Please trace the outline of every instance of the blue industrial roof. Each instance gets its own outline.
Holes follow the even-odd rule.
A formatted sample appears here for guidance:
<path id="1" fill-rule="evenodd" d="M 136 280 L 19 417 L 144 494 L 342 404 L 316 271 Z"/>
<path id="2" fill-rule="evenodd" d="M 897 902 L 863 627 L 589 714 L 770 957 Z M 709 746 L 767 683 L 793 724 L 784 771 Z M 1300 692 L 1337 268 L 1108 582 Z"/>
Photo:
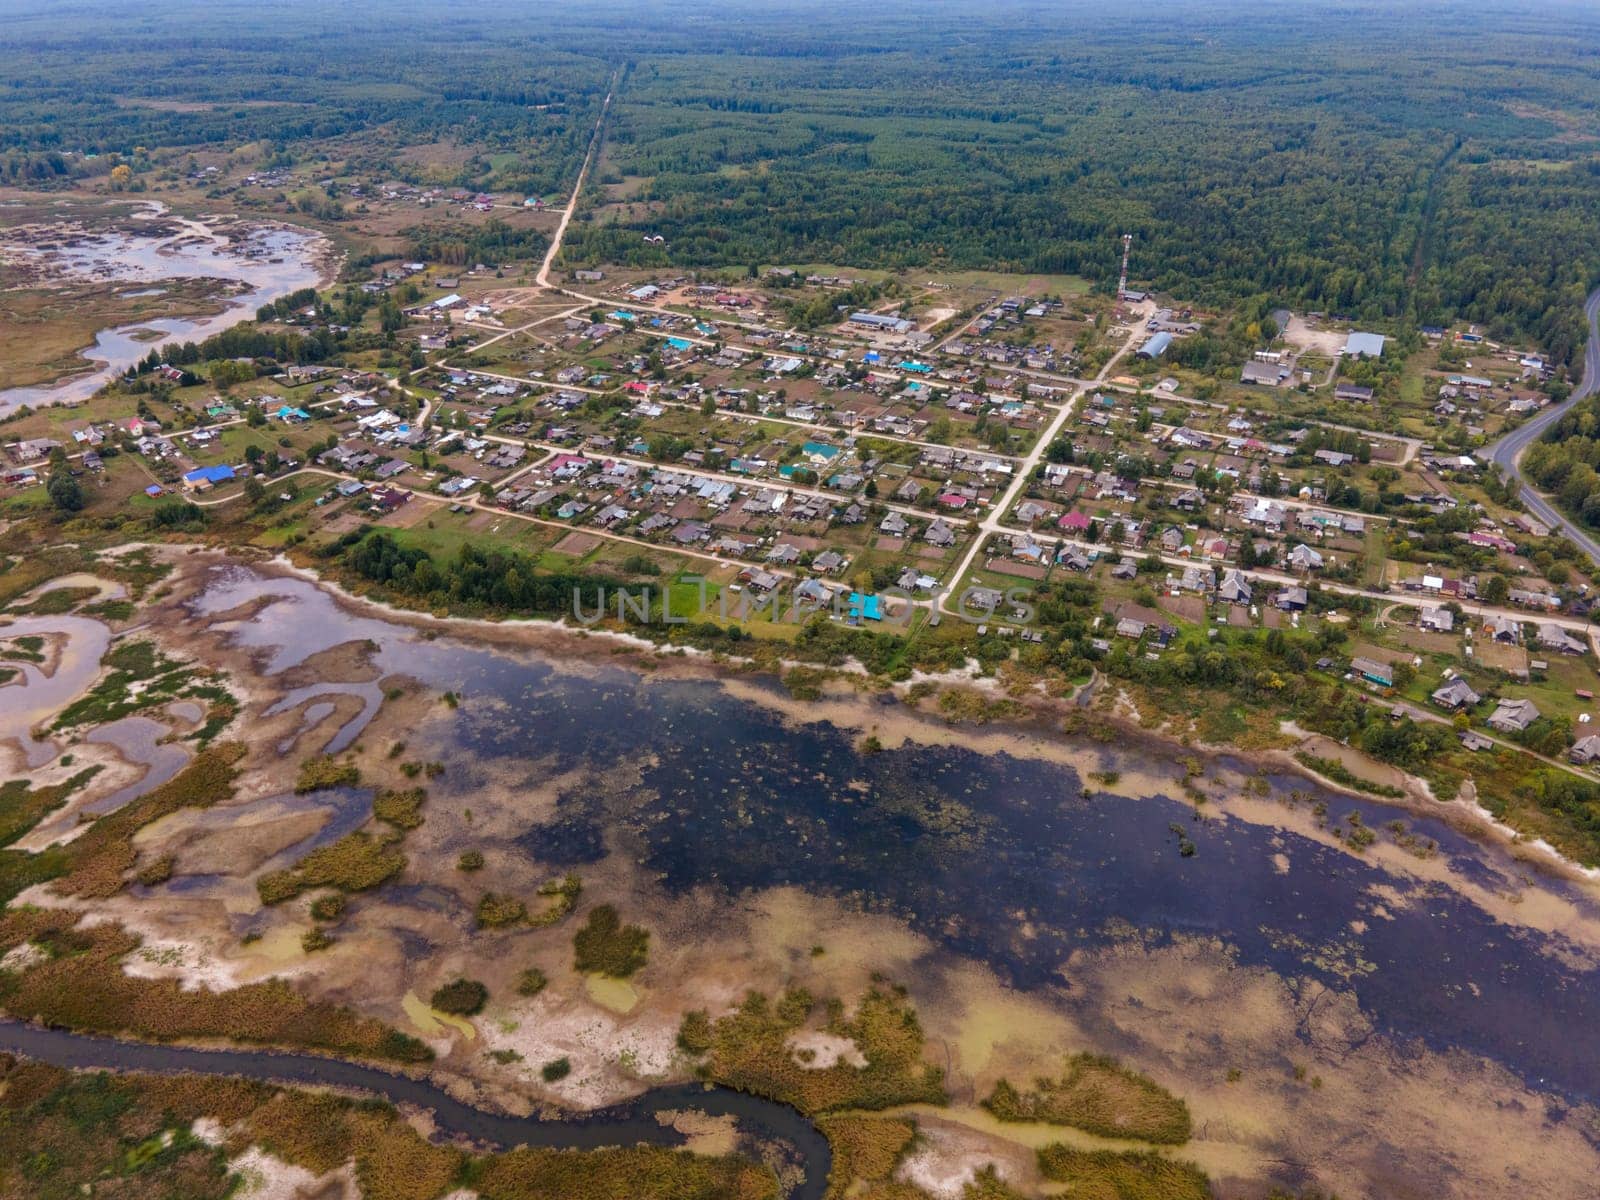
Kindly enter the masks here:
<path id="1" fill-rule="evenodd" d="M 216 465 L 197 468 L 186 473 L 183 477 L 186 482 L 199 482 L 203 481 L 215 484 L 233 479 L 235 473 L 233 467 L 226 465 Z"/>

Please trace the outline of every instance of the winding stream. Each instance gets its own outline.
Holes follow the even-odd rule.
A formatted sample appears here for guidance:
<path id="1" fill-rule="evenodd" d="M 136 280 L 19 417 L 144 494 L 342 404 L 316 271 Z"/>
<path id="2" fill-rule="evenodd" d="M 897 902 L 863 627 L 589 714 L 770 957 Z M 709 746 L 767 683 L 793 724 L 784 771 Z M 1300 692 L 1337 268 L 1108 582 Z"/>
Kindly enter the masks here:
<path id="1" fill-rule="evenodd" d="M 734 1116 L 743 1131 L 791 1145 L 805 1174 L 790 1200 L 821 1200 L 832 1163 L 830 1145 L 812 1123 L 794 1108 L 741 1092 L 695 1084 L 656 1088 L 634 1102 L 580 1116 L 550 1121 L 494 1113 L 461 1102 L 428 1081 L 349 1061 L 285 1052 L 198 1048 L 131 1042 L 0 1020 L 0 1049 L 66 1068 L 151 1073 L 189 1073 L 238 1076 L 268 1082 L 354 1089 L 431 1111 L 439 1126 L 448 1132 L 506 1148 L 519 1146 L 579 1150 L 643 1143 L 672 1147 L 685 1145 L 685 1135 L 657 1120 L 657 1115 L 692 1109 L 713 1117 Z"/>

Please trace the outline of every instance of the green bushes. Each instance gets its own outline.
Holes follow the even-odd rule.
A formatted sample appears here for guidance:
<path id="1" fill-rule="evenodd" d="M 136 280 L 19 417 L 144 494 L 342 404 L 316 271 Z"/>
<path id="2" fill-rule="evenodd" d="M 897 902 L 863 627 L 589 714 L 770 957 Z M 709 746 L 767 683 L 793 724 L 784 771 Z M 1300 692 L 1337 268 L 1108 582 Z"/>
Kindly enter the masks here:
<path id="1" fill-rule="evenodd" d="M 1152 1081 L 1122 1066 L 1112 1058 L 1079 1053 L 1068 1060 L 1066 1072 L 1059 1078 L 1038 1078 L 1032 1091 L 1019 1091 L 1002 1078 L 982 1105 L 1003 1122 L 1044 1122 L 1074 1127 L 1106 1138 L 1131 1138 L 1159 1144 L 1182 1144 L 1191 1136 L 1191 1118 L 1185 1103 Z"/>
<path id="2" fill-rule="evenodd" d="M 795 1105 L 807 1114 L 852 1109 L 880 1109 L 903 1103 L 945 1103 L 942 1070 L 923 1061 L 924 1033 L 902 990 L 877 985 L 862 997 L 854 1018 L 847 1020 L 838 1001 L 829 1001 L 820 1030 L 852 1041 L 868 1065 L 859 1068 L 843 1060 L 825 1068 L 799 1063 L 790 1040 L 808 1026 L 816 1006 L 808 993 L 792 989 L 774 1002 L 759 993 L 749 993 L 736 1012 L 708 1024 L 702 1014 L 687 1014 L 679 1035 L 686 1047 L 707 1046 L 701 1072 L 708 1079 Z"/>
<path id="3" fill-rule="evenodd" d="M 458 978 L 436 989 L 430 999 L 430 1006 L 438 1011 L 455 1015 L 468 1016 L 475 1015 L 482 1010 L 488 999 L 488 988 L 480 981 Z"/>
<path id="4" fill-rule="evenodd" d="M 578 875 L 570 873 L 561 880 L 548 882 L 540 887 L 538 895 L 551 898 L 551 902 L 544 911 L 530 918 L 530 923 L 538 927 L 554 925 L 571 913 L 575 907 L 582 888 L 581 880 Z"/>
<path id="5" fill-rule="evenodd" d="M 33 1062 L 0 1060 L 0 1163 L 10 1168 L 8 1194 L 53 1198 L 108 1194 L 130 1199 L 222 1200 L 237 1193 L 240 1181 L 228 1168 L 229 1156 L 255 1144 L 277 1158 L 320 1176 L 353 1160 L 361 1194 L 371 1200 L 433 1200 L 462 1185 L 486 1200 L 596 1200 L 617 1197 L 693 1200 L 774 1200 L 777 1186 L 770 1171 L 739 1156 L 713 1157 L 659 1147 L 570 1151 L 520 1149 L 507 1154 L 471 1156 L 453 1147 L 432 1145 L 390 1106 L 220 1076 L 80 1074 Z M 187 1132 L 203 1116 L 230 1130 L 226 1144 L 210 1148 Z"/>
<path id="6" fill-rule="evenodd" d="M 20 614 L 33 615 L 61 615 L 69 612 L 85 601 L 98 595 L 99 589 L 95 587 L 57 587 L 43 593 L 30 605 L 14 610 Z"/>
<path id="7" fill-rule="evenodd" d="M 1071 1194 L 1100 1197 L 1110 1200 L 1211 1200 L 1212 1192 L 1206 1176 L 1195 1167 L 1154 1152 L 1122 1153 L 1107 1150 L 1086 1151 L 1053 1144 L 1038 1150 L 1037 1160 L 1041 1172 L 1049 1181 L 1071 1185 Z"/>
<path id="8" fill-rule="evenodd" d="M 526 905 L 516 897 L 487 891 L 480 897 L 475 910 L 476 923 L 479 928 L 490 929 L 501 928 L 522 922 L 527 916 Z"/>
<path id="9" fill-rule="evenodd" d="M 334 1004 L 308 999 L 282 980 L 275 979 L 218 992 L 203 988 L 185 990 L 178 979 L 146 979 L 125 974 L 122 961 L 141 944 L 117 924 L 75 929 L 78 914 L 68 910 L 9 910 L 0 917 L 0 954 L 28 939 L 55 947 L 55 954 L 24 971 L 0 974 L 0 1005 L 12 1017 L 73 1029 L 158 1040 L 218 1038 L 260 1044 L 306 1047 L 355 1056 L 407 1062 L 426 1062 L 433 1056 L 427 1046 L 383 1023 Z"/>
<path id="10" fill-rule="evenodd" d="M 646 966 L 649 934 L 643 927 L 623 924 L 615 909 L 610 904 L 601 904 L 592 909 L 585 924 L 574 934 L 575 966 L 579 972 L 600 974 L 618 978 L 629 978 Z"/>
<path id="11" fill-rule="evenodd" d="M 1294 758 L 1309 769 L 1343 787 L 1381 797 L 1400 798 L 1406 794 L 1403 790 L 1389 785 L 1369 781 L 1357 775 L 1338 760 L 1316 756 L 1304 751 L 1294 753 Z"/>
<path id="12" fill-rule="evenodd" d="M 835 1199 L 856 1193 L 851 1190 L 885 1183 L 890 1180 L 916 1135 L 916 1125 L 908 1120 L 855 1116 L 826 1117 L 816 1123 L 827 1139 L 835 1156 L 830 1174 L 828 1196 Z"/>
<path id="13" fill-rule="evenodd" d="M 311 792 L 339 787 L 352 787 L 360 784 L 360 771 L 353 763 L 343 762 L 326 755 L 318 755 L 302 762 L 294 789 L 296 794 L 306 794 Z"/>
<path id="14" fill-rule="evenodd" d="M 61 783 L 34 789 L 26 779 L 16 779 L 0 784 L 0 846 L 7 846 L 21 837 L 47 816 L 62 806 L 72 795 L 93 779 L 100 769 L 97 765 L 80 771 Z"/>
<path id="15" fill-rule="evenodd" d="M 312 904 L 310 910 L 312 917 L 319 921 L 336 921 L 343 913 L 347 904 L 346 896 L 338 893 L 317 898 Z"/>
<path id="16" fill-rule="evenodd" d="M 258 896 L 264 906 L 272 906 L 292 899 L 300 893 L 302 886 L 294 871 L 290 870 L 267 872 L 256 880 Z"/>
<path id="17" fill-rule="evenodd" d="M 348 892 L 368 890 L 385 882 L 401 871 L 407 863 L 406 857 L 390 843 L 357 830 L 327 846 L 315 849 L 293 869 L 268 873 L 257 880 L 257 890 L 263 904 L 273 905 L 295 897 L 303 891 L 319 887 L 333 887 Z"/>
<path id="18" fill-rule="evenodd" d="M 426 790 L 419 787 L 404 790 L 382 789 L 377 792 L 373 801 L 374 816 L 403 831 L 409 831 L 420 827 L 424 819 L 420 812 L 427 795 Z"/>
<path id="19" fill-rule="evenodd" d="M 90 690 L 65 708 L 52 724 L 53 729 L 62 730 L 84 725 L 108 723 L 188 693 L 199 672 L 167 658 L 149 641 L 116 642 L 102 659 L 102 665 L 110 670 Z"/>
<path id="20" fill-rule="evenodd" d="M 185 1122 L 175 1129 L 162 1120 L 160 1101 L 148 1100 L 135 1082 L 103 1074 L 75 1075 L 37 1064 L 18 1064 L 3 1070 L 5 1095 L 0 1101 L 0 1162 L 4 1162 L 5 1187 L 9 1194 L 51 1198 L 95 1194 L 112 1194 L 133 1197 L 183 1197 L 187 1200 L 223 1200 L 236 1189 L 223 1147 L 209 1147 L 194 1137 Z"/>
<path id="21" fill-rule="evenodd" d="M 688 1054 L 699 1056 L 706 1054 L 713 1046 L 713 1029 L 707 1013 L 703 1010 L 691 1010 L 685 1014 L 681 1022 L 676 1041 L 679 1048 Z"/>
<path id="22" fill-rule="evenodd" d="M 571 912 L 581 891 L 579 876 L 569 874 L 562 880 L 549 882 L 539 888 L 538 895 L 552 898 L 552 903 L 543 911 L 530 916 L 526 903 L 519 898 L 508 894 L 486 892 L 480 897 L 476 909 L 476 921 L 479 928 L 492 929 L 525 923 L 535 927 L 543 927 L 555 924 Z M 458 870 L 475 871 L 483 866 L 483 856 L 474 850 L 463 853 L 457 864 Z"/>
<path id="23" fill-rule="evenodd" d="M 541 1076 L 546 1083 L 555 1083 L 570 1074 L 571 1068 L 570 1059 L 563 1057 L 545 1063 L 541 1069 Z"/>
<path id="24" fill-rule="evenodd" d="M 517 988 L 518 994 L 527 997 L 532 997 L 541 993 L 548 984 L 548 980 L 544 972 L 536 967 L 529 967 L 523 971 L 519 977 Z"/>

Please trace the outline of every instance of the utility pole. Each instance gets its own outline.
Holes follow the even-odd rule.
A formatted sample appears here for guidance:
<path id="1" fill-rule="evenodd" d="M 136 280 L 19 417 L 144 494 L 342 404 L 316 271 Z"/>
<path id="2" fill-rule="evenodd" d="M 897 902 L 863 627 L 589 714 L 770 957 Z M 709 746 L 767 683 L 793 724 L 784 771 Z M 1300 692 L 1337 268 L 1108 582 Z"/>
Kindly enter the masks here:
<path id="1" fill-rule="evenodd" d="M 1122 239 L 1124 247 L 1117 295 L 1119 299 L 1123 298 L 1127 292 L 1129 259 L 1133 234 L 1123 234 Z"/>

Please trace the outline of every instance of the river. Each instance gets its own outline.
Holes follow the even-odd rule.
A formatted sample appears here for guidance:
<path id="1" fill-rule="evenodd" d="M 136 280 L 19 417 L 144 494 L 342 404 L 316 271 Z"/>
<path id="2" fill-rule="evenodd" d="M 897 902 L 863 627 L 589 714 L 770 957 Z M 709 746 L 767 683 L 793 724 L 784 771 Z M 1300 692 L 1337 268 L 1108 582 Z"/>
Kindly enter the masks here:
<path id="1" fill-rule="evenodd" d="M 503 1148 L 521 1146 L 582 1150 L 642 1143 L 681 1147 L 687 1137 L 657 1119 L 657 1115 L 692 1109 L 714 1117 L 736 1117 L 742 1131 L 791 1146 L 805 1177 L 789 1194 L 790 1200 L 821 1200 L 833 1159 L 827 1141 L 811 1122 L 791 1107 L 729 1089 L 695 1084 L 657 1088 L 630 1104 L 552 1121 L 500 1114 L 466 1104 L 425 1080 L 343 1060 L 271 1051 L 207 1049 L 139 1043 L 72 1033 L 0 1020 L 0 1049 L 72 1069 L 99 1069 L 131 1072 L 221 1074 L 291 1084 L 354 1089 L 431 1111 L 442 1130 Z"/>

